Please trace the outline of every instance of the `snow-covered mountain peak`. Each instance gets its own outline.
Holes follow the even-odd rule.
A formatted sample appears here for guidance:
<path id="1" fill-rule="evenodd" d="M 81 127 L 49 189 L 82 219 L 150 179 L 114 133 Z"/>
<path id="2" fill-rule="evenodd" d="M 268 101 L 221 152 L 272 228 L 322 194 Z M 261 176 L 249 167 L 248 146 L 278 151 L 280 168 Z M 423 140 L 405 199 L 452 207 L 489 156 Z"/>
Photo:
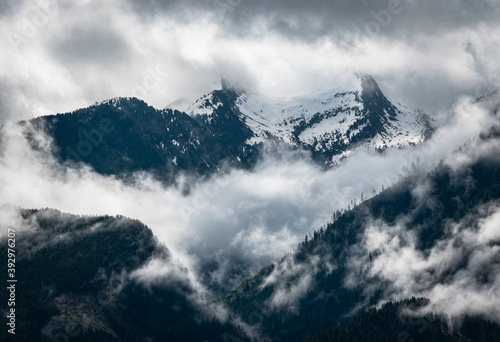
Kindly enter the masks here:
<path id="1" fill-rule="evenodd" d="M 331 111 L 358 112 L 362 109 L 363 105 L 360 99 L 361 89 L 357 89 L 342 91 L 328 89 L 323 89 L 310 94 L 290 97 L 286 96 L 270 96 L 257 93 L 243 94 L 236 100 L 235 105 L 246 124 L 250 127 L 257 137 L 263 138 L 269 135 L 275 136 L 290 142 L 294 141 L 294 133 L 299 125 L 304 123 L 311 122 L 318 113 L 328 113 L 333 114 Z"/>
<path id="2" fill-rule="evenodd" d="M 270 138 L 281 140 L 292 145 L 300 145 L 319 153 L 327 155 L 330 163 L 336 163 L 339 156 L 347 155 L 356 147 L 383 149 L 389 147 L 402 147 L 422 142 L 430 128 L 427 118 L 421 113 L 389 100 L 383 93 L 376 82 L 371 76 L 356 72 L 352 77 L 342 79 L 329 85 L 323 85 L 314 91 L 303 95 L 280 95 L 276 92 L 248 91 L 235 90 L 231 83 L 223 79 L 222 90 L 217 90 L 198 99 L 186 112 L 192 116 L 203 117 L 205 121 L 211 122 L 214 115 L 227 115 L 228 110 L 238 117 L 253 133 L 253 137 L 246 142 L 251 145 L 260 143 Z"/>
<path id="3" fill-rule="evenodd" d="M 222 102 L 213 92 L 203 96 L 198 99 L 195 103 L 188 107 L 186 111 L 189 115 L 193 116 L 202 115 L 206 115 L 210 117 L 222 104 Z"/>

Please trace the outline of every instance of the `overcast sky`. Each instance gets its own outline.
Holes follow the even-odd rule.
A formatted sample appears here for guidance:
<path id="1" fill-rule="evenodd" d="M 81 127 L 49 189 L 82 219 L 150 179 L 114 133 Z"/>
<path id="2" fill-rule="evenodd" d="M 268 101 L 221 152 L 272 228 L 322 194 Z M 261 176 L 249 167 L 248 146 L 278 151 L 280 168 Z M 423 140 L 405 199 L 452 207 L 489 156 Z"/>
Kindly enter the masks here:
<path id="1" fill-rule="evenodd" d="M 393 99 L 424 110 L 433 115 L 448 108 L 462 94 L 477 96 L 495 87 L 499 69 L 495 62 L 500 50 L 500 7 L 497 0 L 471 1 L 349 0 L 328 1 L 324 0 L 236 0 L 130 1 L 64 0 L 26 1 L 0 0 L 0 123 L 42 115 L 73 110 L 114 96 L 136 96 L 161 109 L 180 99 L 189 102 L 220 86 L 220 77 L 224 76 L 248 88 L 272 88 L 277 92 L 307 92 L 312 90 L 319 80 L 335 82 L 335 75 L 351 69 L 367 72 L 377 79 L 382 89 Z"/>

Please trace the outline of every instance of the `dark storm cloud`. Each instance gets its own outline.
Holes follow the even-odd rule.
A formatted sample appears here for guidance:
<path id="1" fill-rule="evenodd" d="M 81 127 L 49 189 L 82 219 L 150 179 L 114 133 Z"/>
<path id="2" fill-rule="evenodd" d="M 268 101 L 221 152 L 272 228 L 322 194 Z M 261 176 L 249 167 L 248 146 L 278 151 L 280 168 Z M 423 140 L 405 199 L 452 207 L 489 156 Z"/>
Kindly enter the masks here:
<path id="1" fill-rule="evenodd" d="M 63 39 L 55 43 L 53 49 L 54 55 L 62 62 L 90 64 L 95 63 L 116 63 L 128 57 L 128 47 L 122 36 L 113 30 L 106 27 L 95 27 L 77 26 L 72 29 Z"/>
<path id="2" fill-rule="evenodd" d="M 130 0 L 128 1 L 134 10 L 139 14 L 145 17 L 159 15 L 164 15 L 170 11 L 177 8 L 178 9 L 183 6 L 186 7 L 193 4 L 192 0 L 185 1 L 175 0 L 152 0 L 138 1 Z"/>
<path id="3" fill-rule="evenodd" d="M 350 1 L 344 0 L 329 1 L 325 0 L 276 0 L 272 1 L 260 0 L 190 0 L 186 1 L 154 0 L 139 2 L 130 0 L 134 10 L 142 16 L 160 15 L 177 16 L 182 12 L 184 15 L 209 11 L 226 26 L 228 34 L 246 35 L 251 33 L 254 25 L 265 24 L 266 28 L 292 38 L 312 39 L 327 36 L 341 36 L 350 37 L 361 34 L 371 36 L 378 35 L 402 38 L 413 38 L 422 34 L 431 35 L 486 23 L 496 23 L 500 9 L 494 0 L 475 2 L 459 0 L 445 2 L 398 0 L 377 0 L 373 1 L 361 0 Z M 183 21 L 186 16 L 181 16 Z"/>
<path id="4" fill-rule="evenodd" d="M 20 7 L 18 6 L 24 2 L 25 1 L 4 0 L 0 0 L 0 18 L 10 15 L 14 12 Z"/>

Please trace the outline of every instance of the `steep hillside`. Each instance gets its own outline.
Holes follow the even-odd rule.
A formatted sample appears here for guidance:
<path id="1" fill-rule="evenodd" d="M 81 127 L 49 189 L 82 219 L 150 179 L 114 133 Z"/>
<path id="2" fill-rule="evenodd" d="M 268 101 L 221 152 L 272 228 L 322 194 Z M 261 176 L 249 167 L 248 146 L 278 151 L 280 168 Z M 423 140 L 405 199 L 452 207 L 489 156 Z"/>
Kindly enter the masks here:
<path id="1" fill-rule="evenodd" d="M 412 341 L 416 342 L 447 341 L 479 341 L 484 342 L 500 340 L 500 325 L 481 318 L 467 316 L 451 322 L 448 316 L 430 313 L 415 317 L 419 309 L 428 305 L 429 301 L 424 298 L 412 298 L 404 301 L 386 303 L 379 309 L 372 308 L 357 315 L 346 326 L 336 326 L 322 331 L 314 336 L 309 336 L 305 342 L 334 342 L 341 341 L 345 342 Z M 460 329 L 453 330 L 453 326 L 459 326 Z"/>
<path id="2" fill-rule="evenodd" d="M 171 110 L 158 110 L 135 98 L 116 98 L 75 112 L 42 117 L 32 120 L 36 129 L 45 129 L 56 145 L 56 152 L 61 161 L 82 162 L 90 165 L 100 174 L 126 175 L 136 171 L 147 171 L 167 182 L 172 182 L 179 170 L 199 175 L 211 173 L 226 159 L 230 162 L 237 161 L 238 156 L 246 157 L 242 147 L 251 134 L 242 124 L 228 113 L 222 112 L 212 126 L 205 125 L 183 113 Z"/>
<path id="3" fill-rule="evenodd" d="M 120 217 L 80 217 L 47 209 L 43 210 L 20 210 L 17 226 L 1 227 L 16 230 L 15 245 L 15 305 L 15 341 L 151 341 L 200 341 L 204 340 L 223 341 L 223 334 L 236 333 L 234 328 L 230 323 L 222 323 L 200 302 L 196 301 L 196 288 L 189 282 L 186 269 L 175 263 L 168 249 L 158 244 L 149 229 L 138 221 Z M 6 239 L 2 239 L 0 254 L 7 261 L 8 252 Z M 2 329 L 0 339 L 5 342 L 12 336 Z M 1 291 L 1 302 L 7 303 L 8 291 Z M 5 261 L 0 268 L 1 274 L 8 274 Z"/>

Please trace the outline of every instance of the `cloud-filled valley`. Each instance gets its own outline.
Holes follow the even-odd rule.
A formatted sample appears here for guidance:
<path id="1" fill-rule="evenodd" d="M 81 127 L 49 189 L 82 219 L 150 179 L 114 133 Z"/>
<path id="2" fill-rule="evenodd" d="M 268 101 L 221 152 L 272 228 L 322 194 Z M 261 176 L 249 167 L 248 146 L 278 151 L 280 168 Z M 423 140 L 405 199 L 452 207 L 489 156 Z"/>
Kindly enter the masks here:
<path id="1" fill-rule="evenodd" d="M 10 124 L 3 127 L 1 204 L 26 208 L 48 207 L 71 213 L 85 215 L 122 215 L 140 220 L 151 228 L 157 237 L 172 250 L 191 271 L 203 273 L 210 271 L 204 280 L 228 289 L 259 269 L 291 252 L 304 237 L 325 224 L 337 210 L 353 206 L 353 200 L 360 202 L 361 193 L 368 199 L 409 173 L 424 173 L 431 170 L 442 159 L 491 125 L 493 120 L 481 106 L 470 104 L 471 99 L 463 99 L 456 107 L 449 124 L 436 132 L 433 137 L 422 145 L 405 150 L 391 149 L 382 154 L 375 152 L 362 152 L 346 160 L 339 166 L 326 171 L 313 162 L 307 152 L 293 151 L 284 147 L 280 150 L 269 149 L 253 170 L 230 169 L 211 176 L 208 181 L 180 175 L 176 186 L 166 187 L 147 174 L 137 173 L 133 184 L 98 174 L 88 167 L 80 169 L 59 165 L 50 152 L 53 147 L 51 139 L 41 133 L 35 138 L 41 150 L 33 151 L 23 133 L 31 128 Z"/>

